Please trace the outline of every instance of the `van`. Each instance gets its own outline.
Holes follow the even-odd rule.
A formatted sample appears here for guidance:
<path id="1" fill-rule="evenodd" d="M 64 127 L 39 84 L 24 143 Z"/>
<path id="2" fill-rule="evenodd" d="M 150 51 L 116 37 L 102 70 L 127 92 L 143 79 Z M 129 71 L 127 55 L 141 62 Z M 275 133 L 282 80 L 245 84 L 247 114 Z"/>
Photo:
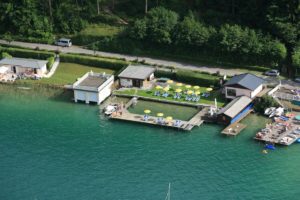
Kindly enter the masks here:
<path id="1" fill-rule="evenodd" d="M 68 47 L 72 46 L 72 44 L 71 39 L 62 38 L 58 40 L 58 42 L 57 40 L 55 44 L 59 46 Z"/>

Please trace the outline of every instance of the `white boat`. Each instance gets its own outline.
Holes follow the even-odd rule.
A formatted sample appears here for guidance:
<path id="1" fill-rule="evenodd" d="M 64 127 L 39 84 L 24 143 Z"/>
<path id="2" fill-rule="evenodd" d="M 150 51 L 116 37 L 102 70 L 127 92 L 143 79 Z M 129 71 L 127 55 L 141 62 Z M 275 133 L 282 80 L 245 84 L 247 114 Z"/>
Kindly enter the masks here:
<path id="1" fill-rule="evenodd" d="M 277 108 L 273 107 L 269 107 L 271 108 L 267 108 L 264 113 L 265 115 L 269 115 Z"/>
<path id="2" fill-rule="evenodd" d="M 110 115 L 114 112 L 116 111 L 117 107 L 117 106 L 108 105 L 105 109 L 104 111 L 105 115 Z"/>
<path id="3" fill-rule="evenodd" d="M 282 107 L 280 107 L 276 109 L 275 116 L 281 116 L 284 112 L 284 108 Z"/>

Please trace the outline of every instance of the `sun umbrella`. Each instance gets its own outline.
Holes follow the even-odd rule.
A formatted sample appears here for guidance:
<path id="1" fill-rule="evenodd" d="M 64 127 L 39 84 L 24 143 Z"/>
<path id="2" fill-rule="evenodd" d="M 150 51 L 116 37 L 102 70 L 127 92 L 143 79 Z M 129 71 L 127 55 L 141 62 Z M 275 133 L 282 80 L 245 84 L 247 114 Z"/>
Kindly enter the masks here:
<path id="1" fill-rule="evenodd" d="M 191 88 L 191 85 L 186 85 L 185 88 L 187 88 L 187 89 Z"/>
<path id="2" fill-rule="evenodd" d="M 163 88 L 159 85 L 158 84 L 155 88 L 158 90 Z"/>
<path id="3" fill-rule="evenodd" d="M 214 90 L 211 88 L 207 88 L 206 91 L 210 92 L 210 91 Z"/>
<path id="4" fill-rule="evenodd" d="M 198 95 L 202 92 L 199 91 L 195 91 L 195 94 Z"/>
<path id="5" fill-rule="evenodd" d="M 195 86 L 194 85 L 193 89 L 197 90 L 201 88 L 199 86 Z"/>
<path id="6" fill-rule="evenodd" d="M 170 88 L 168 87 L 163 88 L 164 91 L 169 91 Z"/>
<path id="7" fill-rule="evenodd" d="M 187 94 L 191 95 L 189 94 L 193 94 L 193 91 L 192 90 L 188 90 L 187 93 Z"/>
<path id="8" fill-rule="evenodd" d="M 172 84 L 173 82 L 173 80 L 168 80 L 167 82 L 168 84 Z"/>
<path id="9" fill-rule="evenodd" d="M 183 92 L 182 91 L 182 89 L 179 88 L 174 91 L 177 93 Z"/>
<path id="10" fill-rule="evenodd" d="M 168 116 L 167 118 L 166 116 L 166 120 L 170 121 L 174 119 L 173 118 L 172 116 Z"/>
<path id="11" fill-rule="evenodd" d="M 157 113 L 158 118 L 159 117 L 163 117 L 165 115 L 162 113 Z"/>
<path id="12" fill-rule="evenodd" d="M 144 113 L 148 114 L 151 113 L 151 110 L 147 109 L 148 110 L 144 110 Z"/>
<path id="13" fill-rule="evenodd" d="M 177 82 L 176 86 L 180 87 L 184 85 L 182 83 L 178 83 Z"/>

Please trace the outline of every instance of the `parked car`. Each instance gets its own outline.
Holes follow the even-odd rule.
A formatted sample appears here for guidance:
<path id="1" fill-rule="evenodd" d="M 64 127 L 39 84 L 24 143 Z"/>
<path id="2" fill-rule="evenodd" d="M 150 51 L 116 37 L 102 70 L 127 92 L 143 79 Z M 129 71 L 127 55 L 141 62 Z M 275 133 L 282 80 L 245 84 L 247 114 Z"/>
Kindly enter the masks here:
<path id="1" fill-rule="evenodd" d="M 295 82 L 300 83 L 300 77 L 296 77 L 294 80 Z"/>
<path id="2" fill-rule="evenodd" d="M 265 75 L 270 76 L 279 76 L 280 74 L 278 70 L 273 69 L 271 70 L 270 70 L 264 73 Z"/>
<path id="3" fill-rule="evenodd" d="M 72 46 L 72 44 L 71 39 L 63 38 L 60 39 L 54 43 L 59 46 L 68 47 Z"/>

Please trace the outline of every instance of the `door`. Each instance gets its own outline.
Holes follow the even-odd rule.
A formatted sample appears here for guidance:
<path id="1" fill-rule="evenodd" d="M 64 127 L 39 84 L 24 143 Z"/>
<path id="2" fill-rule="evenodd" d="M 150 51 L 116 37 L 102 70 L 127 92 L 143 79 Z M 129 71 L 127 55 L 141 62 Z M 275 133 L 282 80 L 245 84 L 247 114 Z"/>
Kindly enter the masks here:
<path id="1" fill-rule="evenodd" d="M 13 66 L 13 73 L 16 73 L 16 68 L 17 67 Z"/>
<path id="2" fill-rule="evenodd" d="M 141 87 L 141 81 L 139 80 L 135 80 L 134 78 L 133 83 L 133 87 Z"/>

